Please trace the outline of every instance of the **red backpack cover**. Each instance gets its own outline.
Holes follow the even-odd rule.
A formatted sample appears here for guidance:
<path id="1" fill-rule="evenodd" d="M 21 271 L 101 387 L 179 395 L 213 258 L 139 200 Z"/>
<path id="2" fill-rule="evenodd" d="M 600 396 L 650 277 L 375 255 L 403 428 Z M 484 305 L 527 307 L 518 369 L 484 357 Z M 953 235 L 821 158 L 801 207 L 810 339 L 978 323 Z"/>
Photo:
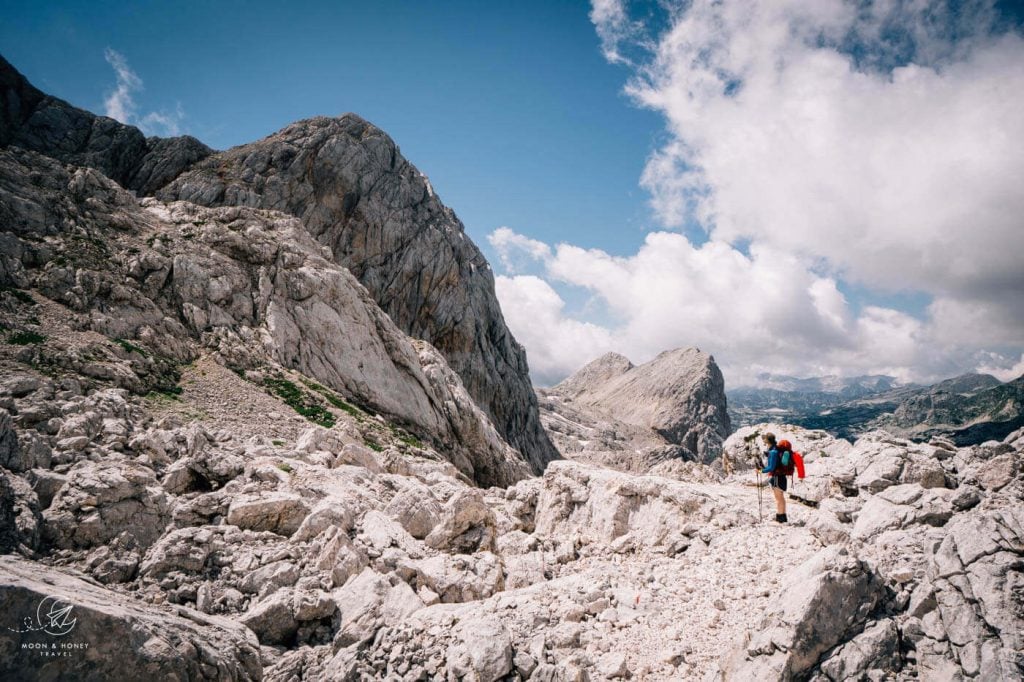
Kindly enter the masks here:
<path id="1" fill-rule="evenodd" d="M 783 439 L 776 445 L 780 453 L 780 459 L 777 471 L 787 476 L 793 476 L 795 471 L 798 478 L 802 479 L 805 478 L 805 469 L 803 459 L 801 454 L 793 450 L 791 443 L 787 440 Z M 784 456 L 789 453 L 789 458 Z"/>

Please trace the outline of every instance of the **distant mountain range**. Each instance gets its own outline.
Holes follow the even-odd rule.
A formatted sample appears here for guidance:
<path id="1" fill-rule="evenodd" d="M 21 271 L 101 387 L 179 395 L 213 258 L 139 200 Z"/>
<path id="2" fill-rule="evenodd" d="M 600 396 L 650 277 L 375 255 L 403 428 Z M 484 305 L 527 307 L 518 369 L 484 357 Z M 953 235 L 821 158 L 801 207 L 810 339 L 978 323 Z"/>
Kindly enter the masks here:
<path id="1" fill-rule="evenodd" d="M 735 428 L 766 421 L 783 421 L 808 428 L 823 429 L 839 437 L 852 439 L 867 431 L 882 428 L 903 436 L 919 439 L 940 435 L 948 437 L 961 446 L 1002 438 L 1024 425 L 1024 377 L 1005 383 L 987 374 L 967 374 L 942 381 L 933 385 L 901 384 L 895 377 L 876 375 L 842 378 L 834 376 L 803 378 L 766 374 L 758 376 L 759 384 L 727 390 L 730 417 Z"/>

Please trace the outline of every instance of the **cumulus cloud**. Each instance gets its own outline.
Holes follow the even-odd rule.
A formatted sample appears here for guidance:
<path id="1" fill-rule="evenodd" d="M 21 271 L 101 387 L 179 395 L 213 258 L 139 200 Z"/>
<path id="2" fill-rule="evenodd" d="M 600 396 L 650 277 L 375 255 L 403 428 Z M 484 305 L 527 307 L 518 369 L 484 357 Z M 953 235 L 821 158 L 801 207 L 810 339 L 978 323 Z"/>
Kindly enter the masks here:
<path id="1" fill-rule="evenodd" d="M 564 314 L 565 303 L 551 285 L 539 277 L 528 275 L 496 277 L 496 290 L 507 323 L 515 332 L 518 341 L 529 349 L 529 361 L 533 380 L 540 385 L 551 385 L 567 375 L 565 367 L 578 367 L 581 358 L 592 359 L 613 348 L 614 344 L 611 333 L 599 325 L 573 319 Z"/>
<path id="2" fill-rule="evenodd" d="M 988 360 L 976 368 L 979 373 L 990 374 L 1002 381 L 1009 381 L 1024 376 L 1024 352 L 1015 363 L 1012 359 L 994 353 L 989 356 Z"/>
<path id="3" fill-rule="evenodd" d="M 739 378 L 763 369 L 807 374 L 883 372 L 920 380 L 977 367 L 996 356 L 995 369 L 1008 373 L 1024 344 L 1024 191 L 1024 116 L 1024 39 L 1001 24 L 992 0 L 957 3 L 934 0 L 865 3 L 840 0 L 670 0 L 660 3 L 665 23 L 645 22 L 646 10 L 619 0 L 595 0 L 590 14 L 607 60 L 633 68 L 626 90 L 636 103 L 662 113 L 667 135 L 639 178 L 664 229 L 704 229 L 708 242 L 700 246 L 673 232 L 653 232 L 635 254 L 623 257 L 569 245 L 550 246 L 507 230 L 493 240 L 509 272 L 521 272 L 530 259 L 543 265 L 543 278 L 559 286 L 582 287 L 603 301 L 616 322 L 605 327 L 610 344 L 639 360 L 673 345 L 697 344 L 715 353 Z M 915 292 L 931 301 L 926 310 L 900 310 L 876 302 L 898 292 Z M 842 293 L 850 283 L 868 295 L 849 302 Z M 506 285 L 502 307 L 517 306 Z M 564 309 L 548 296 L 552 308 L 564 323 Z"/>
<path id="4" fill-rule="evenodd" d="M 184 113 L 179 103 L 172 111 L 152 111 L 140 116 L 134 96 L 145 88 L 143 81 L 132 69 L 123 55 L 110 48 L 106 48 L 103 55 L 114 71 L 116 80 L 115 88 L 104 99 L 105 115 L 128 125 L 135 125 L 148 135 L 176 136 L 180 134 Z"/>
<path id="5" fill-rule="evenodd" d="M 527 349 L 534 380 L 543 386 L 557 381 L 598 355 L 613 349 L 640 363 L 669 348 L 692 344 L 714 354 L 726 373 L 730 386 L 752 381 L 759 372 L 770 371 L 806 375 L 885 372 L 908 380 L 918 377 L 909 368 L 920 367 L 919 349 L 933 331 L 929 325 L 897 310 L 871 305 L 855 313 L 833 278 L 816 274 L 792 254 L 755 244 L 748 254 L 717 240 L 696 246 L 680 233 L 652 232 L 636 253 L 625 257 L 563 243 L 553 247 L 504 229 L 491 234 L 492 246 L 518 264 L 532 259 L 541 268 L 541 275 L 498 276 L 497 293 L 509 326 Z M 602 305 L 608 322 L 600 325 L 567 314 L 565 302 L 553 285 L 580 288 Z"/>

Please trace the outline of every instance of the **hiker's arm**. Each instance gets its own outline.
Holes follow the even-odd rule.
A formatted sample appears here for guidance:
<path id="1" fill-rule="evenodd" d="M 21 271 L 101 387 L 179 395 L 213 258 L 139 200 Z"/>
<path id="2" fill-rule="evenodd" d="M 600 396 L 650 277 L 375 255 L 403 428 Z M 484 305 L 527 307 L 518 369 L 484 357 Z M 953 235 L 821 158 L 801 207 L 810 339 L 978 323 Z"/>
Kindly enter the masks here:
<path id="1" fill-rule="evenodd" d="M 773 448 L 768 452 L 768 460 L 766 465 L 764 469 L 762 469 L 762 473 L 769 474 L 767 473 L 772 473 L 778 464 L 778 453 L 777 449 Z"/>

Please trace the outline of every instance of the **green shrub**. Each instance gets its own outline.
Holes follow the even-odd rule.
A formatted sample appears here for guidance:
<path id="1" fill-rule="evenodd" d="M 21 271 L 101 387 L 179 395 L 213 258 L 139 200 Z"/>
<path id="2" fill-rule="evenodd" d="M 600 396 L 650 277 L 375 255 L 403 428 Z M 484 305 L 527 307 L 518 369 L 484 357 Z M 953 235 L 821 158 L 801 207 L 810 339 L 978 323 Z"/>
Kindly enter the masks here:
<path id="1" fill-rule="evenodd" d="M 294 383 L 286 379 L 277 377 L 266 377 L 263 382 L 268 389 L 298 413 L 311 422 L 329 428 L 335 424 L 336 419 L 328 410 L 315 402 Z"/>
<path id="2" fill-rule="evenodd" d="M 0 293 L 6 293 L 12 295 L 18 302 L 30 305 L 35 305 L 35 300 L 27 293 L 17 288 L 2 286 L 4 287 L 0 287 Z"/>
<path id="3" fill-rule="evenodd" d="M 114 341 L 128 353 L 136 353 L 145 357 L 149 357 L 149 352 L 143 348 L 135 345 L 124 339 L 119 338 Z"/>
<path id="4" fill-rule="evenodd" d="M 346 401 L 333 391 L 315 382 L 307 380 L 303 380 L 306 386 L 322 395 L 326 401 L 335 407 L 358 419 L 364 416 L 364 412 L 357 407 L 351 404 Z"/>

